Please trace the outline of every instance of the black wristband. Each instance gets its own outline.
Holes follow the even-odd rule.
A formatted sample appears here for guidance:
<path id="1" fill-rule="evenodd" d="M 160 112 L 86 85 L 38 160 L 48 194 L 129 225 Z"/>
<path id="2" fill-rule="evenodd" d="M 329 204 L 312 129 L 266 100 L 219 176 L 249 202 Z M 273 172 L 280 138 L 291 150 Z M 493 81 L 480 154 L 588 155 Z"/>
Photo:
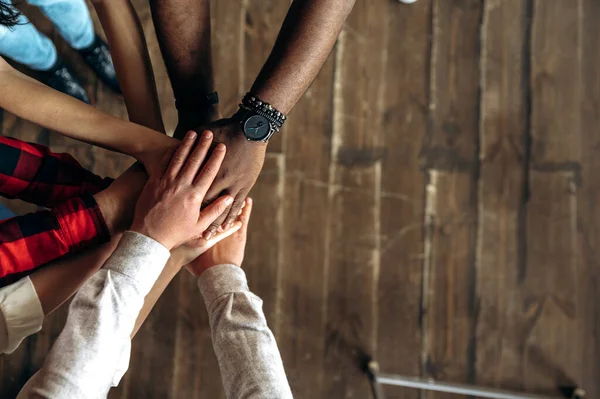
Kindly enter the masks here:
<path id="1" fill-rule="evenodd" d="M 219 104 L 219 99 L 217 91 L 200 96 L 197 96 L 181 98 L 176 98 L 175 103 L 177 110 L 188 109 L 206 108 Z"/>

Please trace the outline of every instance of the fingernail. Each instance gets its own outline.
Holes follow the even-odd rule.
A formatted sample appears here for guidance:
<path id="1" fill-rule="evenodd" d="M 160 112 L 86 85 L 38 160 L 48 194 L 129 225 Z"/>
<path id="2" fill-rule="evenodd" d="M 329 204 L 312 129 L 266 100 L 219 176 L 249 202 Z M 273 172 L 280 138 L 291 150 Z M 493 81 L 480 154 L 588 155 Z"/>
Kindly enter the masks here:
<path id="1" fill-rule="evenodd" d="M 228 222 L 228 224 L 227 222 L 224 228 L 224 230 L 228 230 L 232 225 L 232 222 Z"/>
<path id="2" fill-rule="evenodd" d="M 206 231 L 205 233 L 204 231 L 203 238 L 206 240 L 210 240 L 214 234 L 213 232 Z"/>
<path id="3" fill-rule="evenodd" d="M 203 137 L 205 140 L 209 140 L 212 139 L 213 135 L 212 132 L 208 131 L 205 131 L 203 135 Z"/>
<path id="4" fill-rule="evenodd" d="M 221 144 L 220 144 L 216 146 L 216 150 L 220 151 L 224 151 L 225 149 L 225 145 Z"/>
<path id="5" fill-rule="evenodd" d="M 196 139 L 197 135 L 196 132 L 193 131 L 189 131 L 187 134 L 187 138 L 190 140 L 192 140 Z"/>
<path id="6" fill-rule="evenodd" d="M 230 205 L 233 201 L 234 200 L 233 197 L 227 197 L 225 201 L 226 206 L 227 205 Z"/>

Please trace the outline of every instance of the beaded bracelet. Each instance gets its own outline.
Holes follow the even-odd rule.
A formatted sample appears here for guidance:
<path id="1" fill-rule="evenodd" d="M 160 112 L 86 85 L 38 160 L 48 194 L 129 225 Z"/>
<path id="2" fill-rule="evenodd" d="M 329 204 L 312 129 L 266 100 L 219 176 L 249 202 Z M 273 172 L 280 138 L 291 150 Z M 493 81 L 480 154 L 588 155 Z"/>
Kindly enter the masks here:
<path id="1" fill-rule="evenodd" d="M 258 113 L 266 118 L 272 123 L 277 126 L 278 130 L 282 127 L 286 119 L 285 115 L 267 103 L 262 101 L 255 96 L 248 92 L 244 97 L 240 106 L 244 108 Z"/>

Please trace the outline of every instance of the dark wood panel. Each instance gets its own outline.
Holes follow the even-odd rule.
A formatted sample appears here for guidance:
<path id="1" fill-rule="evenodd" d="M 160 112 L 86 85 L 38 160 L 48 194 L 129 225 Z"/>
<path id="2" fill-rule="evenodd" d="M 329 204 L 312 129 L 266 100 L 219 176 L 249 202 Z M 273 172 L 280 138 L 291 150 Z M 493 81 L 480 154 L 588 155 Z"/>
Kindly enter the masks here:
<path id="1" fill-rule="evenodd" d="M 376 287 L 380 264 L 380 227 L 381 163 L 384 153 L 381 137 L 382 112 L 380 106 L 386 83 L 382 76 L 389 29 L 380 19 L 387 8 L 386 3 L 358 0 L 340 36 L 336 50 L 336 63 L 333 119 L 332 162 L 329 174 L 329 200 L 328 204 L 326 269 L 327 293 L 325 305 L 327 307 L 324 388 L 322 396 L 327 398 L 366 397 L 370 394 L 367 380 L 360 369 L 364 356 L 375 354 L 378 322 L 377 317 Z"/>
<path id="2" fill-rule="evenodd" d="M 522 317 L 520 311 L 523 293 L 520 283 L 520 272 L 526 259 L 523 246 L 524 240 L 525 212 L 529 155 L 527 142 L 529 89 L 528 81 L 529 67 L 529 33 L 530 1 L 510 0 L 494 4 L 485 3 L 482 32 L 481 141 L 481 168 L 479 186 L 479 209 L 477 261 L 477 290 L 478 310 L 476 342 L 476 377 L 479 384 L 519 390 L 523 389 L 523 367 L 524 361 Z"/>
<path id="3" fill-rule="evenodd" d="M 381 242 L 380 268 L 377 297 L 378 309 L 378 328 L 376 357 L 383 372 L 419 376 L 421 367 L 421 311 L 423 258 L 424 212 L 423 202 L 425 175 L 420 166 L 420 156 L 428 123 L 430 35 L 431 29 L 431 1 L 421 1 L 410 7 L 394 2 L 389 2 L 383 22 L 389 26 L 389 40 L 387 44 L 383 78 L 386 83 L 383 95 L 382 145 L 386 148 L 381 167 L 380 220 Z M 418 398 L 418 390 L 405 390 L 391 389 L 385 393 L 388 397 Z M 405 392 L 405 396 L 392 396 L 397 392 Z"/>
<path id="4" fill-rule="evenodd" d="M 577 199 L 576 176 L 571 172 L 555 172 L 551 173 L 532 171 L 530 175 L 531 196 L 527 208 L 527 268 L 522 281 L 523 288 L 521 309 L 525 322 L 523 341 L 524 352 L 523 383 L 526 389 L 533 392 L 556 392 L 556 386 L 579 384 L 581 371 L 582 344 L 580 340 L 581 310 L 578 293 L 579 289 L 577 282 L 581 271 L 577 250 Z"/>
<path id="5" fill-rule="evenodd" d="M 325 334 L 325 258 L 327 251 L 326 232 L 324 228 L 314 228 L 324 224 L 328 216 L 328 183 L 331 149 L 331 124 L 333 89 L 334 53 L 332 54 L 318 77 L 289 116 L 288 124 L 282 132 L 286 151 L 285 166 L 285 195 L 283 221 L 283 256 L 281 265 L 280 312 L 277 321 L 278 341 L 289 381 L 296 397 L 316 398 L 322 396 Z"/>
<path id="6" fill-rule="evenodd" d="M 426 200 L 426 220 L 428 224 L 425 240 L 425 264 L 423 310 L 424 315 L 423 336 L 423 373 L 428 377 L 451 382 L 471 382 L 474 377 L 475 324 L 475 260 L 477 213 L 477 193 L 479 129 L 479 44 L 482 3 L 476 0 L 446 1 L 434 1 L 433 14 L 433 37 L 431 57 L 431 80 L 430 129 L 424 153 L 424 164 L 430 169 Z M 450 398 L 450 394 L 433 393 L 427 397 Z"/>
<path id="7" fill-rule="evenodd" d="M 581 103 L 582 118 L 581 123 L 581 185 L 578 190 L 578 212 L 579 244 L 578 249 L 580 255 L 581 269 L 578 285 L 582 306 L 581 314 L 583 353 L 582 357 L 583 363 L 580 383 L 585 389 L 590 398 L 600 397 L 600 361 L 600 290 L 600 254 L 597 243 L 600 242 L 600 210 L 598 206 L 600 199 L 600 180 L 597 175 L 600 168 L 600 137 L 598 130 L 600 123 L 600 114 L 597 109 L 600 102 L 600 51 L 600 26 L 597 22 L 600 17 L 600 3 L 592 0 L 583 0 L 582 5 L 582 56 L 582 63 L 580 79 L 583 84 Z"/>
<path id="8" fill-rule="evenodd" d="M 580 171 L 579 161 L 580 131 L 580 98 L 581 86 L 576 78 L 580 70 L 579 8 L 565 2 L 534 1 L 531 46 L 531 86 L 532 90 L 531 127 L 531 166 L 529 176 L 529 201 L 527 205 L 526 232 L 526 262 L 521 273 L 522 299 L 524 363 L 522 376 L 525 388 L 532 391 L 552 391 L 559 385 L 570 385 L 580 380 L 583 353 L 580 338 L 581 309 L 577 280 L 582 270 L 577 249 L 577 188 Z"/>
<path id="9" fill-rule="evenodd" d="M 534 167 L 545 170 L 568 169 L 577 168 L 575 157 L 579 150 L 580 102 L 580 93 L 581 87 L 578 83 L 580 51 L 579 32 L 579 8 L 575 2 L 534 0 L 531 45 L 531 63 L 532 109 L 533 115 L 531 121 L 532 146 L 531 150 Z"/>

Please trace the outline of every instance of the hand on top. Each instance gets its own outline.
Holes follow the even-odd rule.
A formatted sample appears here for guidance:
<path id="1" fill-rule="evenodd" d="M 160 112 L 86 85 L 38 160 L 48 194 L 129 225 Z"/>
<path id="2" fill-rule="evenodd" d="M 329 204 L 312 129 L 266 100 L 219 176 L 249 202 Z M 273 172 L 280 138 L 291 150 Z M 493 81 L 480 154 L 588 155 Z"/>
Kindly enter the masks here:
<path id="1" fill-rule="evenodd" d="M 156 173 L 150 177 L 139 198 L 135 211 L 131 230 L 138 232 L 156 240 L 170 250 L 202 234 L 233 202 L 233 198 L 227 195 L 221 196 L 201 211 L 200 208 L 207 192 L 213 183 L 225 156 L 226 150 L 223 144 L 216 145 L 206 161 L 213 136 L 211 132 L 205 131 L 193 150 L 197 135 L 193 132 L 189 132 L 174 153 L 164 173 Z"/>

